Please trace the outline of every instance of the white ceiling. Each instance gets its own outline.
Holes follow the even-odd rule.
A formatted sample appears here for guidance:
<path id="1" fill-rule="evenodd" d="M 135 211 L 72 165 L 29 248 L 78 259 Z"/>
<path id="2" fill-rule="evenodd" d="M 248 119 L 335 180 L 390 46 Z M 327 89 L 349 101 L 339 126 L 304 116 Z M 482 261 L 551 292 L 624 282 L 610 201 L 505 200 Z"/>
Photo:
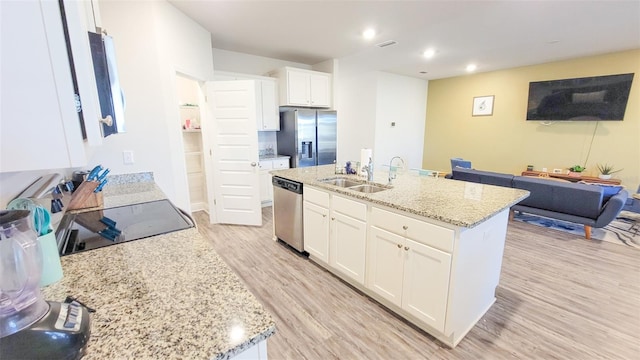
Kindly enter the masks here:
<path id="1" fill-rule="evenodd" d="M 312 65 L 329 59 L 338 59 L 343 63 L 369 70 L 378 70 L 428 79 L 456 76 L 465 73 L 466 64 L 475 63 L 478 67 L 477 72 L 483 72 L 631 49 L 640 48 L 640 1 L 515 1 L 304 1 L 300 0 L 280 1 L 261 0 L 253 1 L 169 0 L 173 5 L 212 33 L 212 47 L 233 51 Z M 367 27 L 374 27 L 379 33 L 373 41 L 364 41 L 360 34 Z M 421 54 L 427 47 L 434 47 L 438 53 L 428 61 Z M 380 48 L 375 45 L 388 40 L 398 41 L 396 45 Z"/>

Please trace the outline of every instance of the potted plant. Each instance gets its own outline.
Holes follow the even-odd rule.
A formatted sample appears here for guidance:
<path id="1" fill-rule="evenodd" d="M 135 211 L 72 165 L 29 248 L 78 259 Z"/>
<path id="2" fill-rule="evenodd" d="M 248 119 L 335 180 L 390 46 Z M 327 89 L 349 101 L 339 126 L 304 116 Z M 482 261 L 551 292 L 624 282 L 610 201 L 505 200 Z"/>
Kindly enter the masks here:
<path id="1" fill-rule="evenodd" d="M 614 167 L 610 165 L 606 164 L 602 165 L 597 163 L 597 167 L 600 172 L 599 176 L 597 176 L 601 179 L 610 179 L 612 176 L 612 174 L 616 173 L 622 170 L 623 169 L 615 170 L 614 171 Z"/>
<path id="2" fill-rule="evenodd" d="M 574 176 L 580 176 L 580 173 L 587 169 L 584 167 L 579 165 L 575 165 L 569 168 L 569 174 L 567 175 Z"/>

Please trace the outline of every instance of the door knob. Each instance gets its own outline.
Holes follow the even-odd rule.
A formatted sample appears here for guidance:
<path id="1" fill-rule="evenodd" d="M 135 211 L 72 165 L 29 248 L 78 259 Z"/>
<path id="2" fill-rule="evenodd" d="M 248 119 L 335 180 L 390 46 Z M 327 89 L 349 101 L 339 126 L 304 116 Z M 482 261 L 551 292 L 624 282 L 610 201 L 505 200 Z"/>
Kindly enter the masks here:
<path id="1" fill-rule="evenodd" d="M 258 164 L 256 162 L 252 162 L 251 165 L 253 167 L 254 167 Z"/>

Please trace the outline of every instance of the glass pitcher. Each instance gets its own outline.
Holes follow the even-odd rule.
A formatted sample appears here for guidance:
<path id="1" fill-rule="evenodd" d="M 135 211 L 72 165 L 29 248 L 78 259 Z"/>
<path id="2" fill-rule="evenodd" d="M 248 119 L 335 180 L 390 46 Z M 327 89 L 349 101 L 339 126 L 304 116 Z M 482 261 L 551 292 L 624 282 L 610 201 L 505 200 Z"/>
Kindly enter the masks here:
<path id="1" fill-rule="evenodd" d="M 41 296 L 38 283 L 41 275 L 41 268 L 42 264 L 41 255 L 37 240 L 37 235 L 32 226 L 30 211 L 26 210 L 0 210 L 0 338 L 13 334 L 31 325 L 44 316 L 48 310 L 48 305 Z"/>

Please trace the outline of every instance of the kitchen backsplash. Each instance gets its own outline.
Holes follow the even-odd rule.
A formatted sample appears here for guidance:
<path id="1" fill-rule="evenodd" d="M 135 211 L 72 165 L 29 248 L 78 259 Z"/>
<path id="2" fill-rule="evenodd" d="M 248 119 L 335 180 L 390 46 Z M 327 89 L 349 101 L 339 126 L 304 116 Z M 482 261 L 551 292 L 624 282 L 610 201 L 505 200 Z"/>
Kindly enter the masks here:
<path id="1" fill-rule="evenodd" d="M 277 154 L 277 139 L 275 130 L 268 132 L 258 132 L 258 143 L 259 155 L 262 156 L 274 155 Z"/>

